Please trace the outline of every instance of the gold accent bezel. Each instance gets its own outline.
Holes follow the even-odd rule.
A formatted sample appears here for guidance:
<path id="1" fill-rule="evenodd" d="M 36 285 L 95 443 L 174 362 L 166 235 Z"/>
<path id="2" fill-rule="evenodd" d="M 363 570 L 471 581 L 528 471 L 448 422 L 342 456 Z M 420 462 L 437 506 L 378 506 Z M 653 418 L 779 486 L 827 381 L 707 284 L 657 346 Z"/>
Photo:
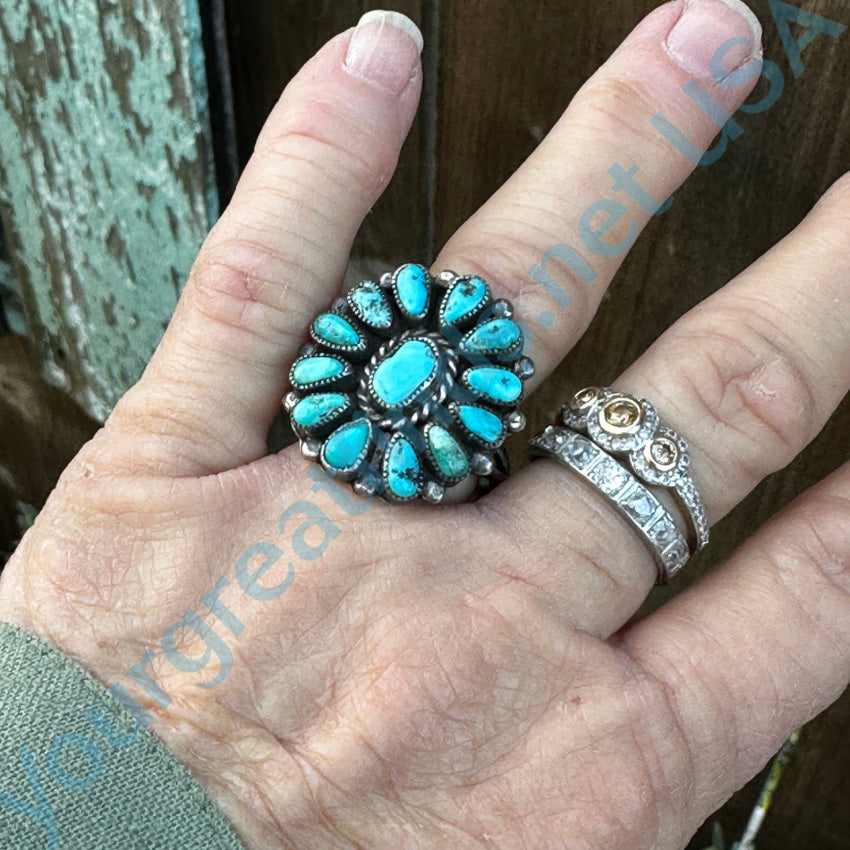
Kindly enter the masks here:
<path id="1" fill-rule="evenodd" d="M 639 402 L 631 396 L 617 395 L 608 399 L 599 407 L 598 419 L 600 427 L 606 432 L 613 435 L 631 435 L 637 433 L 643 424 L 645 417 L 645 411 Z M 619 425 L 610 421 L 605 414 L 615 405 L 627 405 L 635 414 L 634 420 L 625 425 Z"/>
<path id="2" fill-rule="evenodd" d="M 678 446 L 675 441 L 665 436 L 661 435 L 655 437 L 645 444 L 643 452 L 645 458 L 647 462 L 651 467 L 659 472 L 668 472 L 675 469 L 681 458 L 681 453 Z M 673 460 L 665 463 L 659 462 L 652 454 L 652 446 L 662 443 L 670 447 L 673 452 Z"/>
<path id="3" fill-rule="evenodd" d="M 602 397 L 603 393 L 600 387 L 590 386 L 582 389 L 576 392 L 571 399 L 568 406 L 572 412 L 580 414 L 587 411 L 591 407 Z M 578 401 L 583 395 L 588 395 L 587 399 L 583 401 Z"/>

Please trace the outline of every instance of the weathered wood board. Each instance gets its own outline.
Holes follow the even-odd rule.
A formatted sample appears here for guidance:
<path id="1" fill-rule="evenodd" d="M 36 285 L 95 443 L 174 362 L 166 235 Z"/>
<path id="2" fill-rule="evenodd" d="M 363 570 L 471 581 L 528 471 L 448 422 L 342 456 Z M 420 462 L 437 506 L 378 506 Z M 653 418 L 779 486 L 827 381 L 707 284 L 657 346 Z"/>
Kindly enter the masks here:
<path id="1" fill-rule="evenodd" d="M 372 9 L 387 7 L 378 0 L 358 1 L 344 0 L 293 0 L 283 3 L 258 0 L 228 0 L 225 4 L 228 31 L 239 149 L 243 164 L 250 155 L 259 130 L 287 82 L 323 43 L 338 33 L 355 25 L 362 14 Z M 414 260 L 426 262 L 433 253 L 433 170 L 427 166 L 433 159 L 433 146 L 436 130 L 433 109 L 436 86 L 434 54 L 423 56 L 426 69 L 421 110 L 402 152 L 396 178 L 367 218 L 358 236 L 354 254 L 360 258 L 377 259 L 388 266 Z M 411 17 L 427 34 L 436 24 L 435 3 L 424 3 L 419 0 L 397 0 L 390 7 Z"/>
<path id="2" fill-rule="evenodd" d="M 52 382 L 63 387 L 95 417 L 102 420 L 120 395 L 138 378 L 165 328 L 196 251 L 218 210 L 212 162 L 200 22 L 196 0 L 27 0 L 0 5 L 0 197 L 4 226 L 32 336 Z"/>

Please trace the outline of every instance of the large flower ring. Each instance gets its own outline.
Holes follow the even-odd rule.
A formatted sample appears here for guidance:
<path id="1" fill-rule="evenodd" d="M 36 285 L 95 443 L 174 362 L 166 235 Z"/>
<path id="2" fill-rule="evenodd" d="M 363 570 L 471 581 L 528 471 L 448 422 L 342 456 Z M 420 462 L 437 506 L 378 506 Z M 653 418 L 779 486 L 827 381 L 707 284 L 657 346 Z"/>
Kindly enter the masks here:
<path id="1" fill-rule="evenodd" d="M 471 476 L 487 479 L 498 474 L 500 448 L 508 434 L 523 429 L 526 419 L 515 409 L 523 394 L 523 383 L 534 374 L 533 362 L 522 354 L 525 340 L 507 299 L 494 300 L 488 283 L 480 277 L 444 272 L 433 278 L 422 265 L 407 264 L 375 281 L 362 281 L 313 321 L 309 329 L 313 342 L 303 347 L 289 374 L 293 389 L 283 399 L 305 456 L 317 460 L 332 476 L 349 481 L 363 495 L 378 493 L 390 502 L 405 502 L 420 498 L 433 503 L 440 502 L 448 489 Z"/>

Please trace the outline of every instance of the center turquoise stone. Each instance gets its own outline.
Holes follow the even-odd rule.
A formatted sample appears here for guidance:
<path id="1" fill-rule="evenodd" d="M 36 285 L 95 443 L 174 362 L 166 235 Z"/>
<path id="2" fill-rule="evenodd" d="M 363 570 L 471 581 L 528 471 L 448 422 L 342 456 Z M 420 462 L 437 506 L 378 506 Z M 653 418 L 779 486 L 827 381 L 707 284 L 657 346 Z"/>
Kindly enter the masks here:
<path id="1" fill-rule="evenodd" d="M 437 373 L 438 365 L 438 356 L 436 346 L 422 339 L 415 338 L 406 341 L 376 367 L 372 377 L 372 390 L 378 401 L 388 408 L 403 407 L 410 403 L 421 389 L 431 382 Z"/>

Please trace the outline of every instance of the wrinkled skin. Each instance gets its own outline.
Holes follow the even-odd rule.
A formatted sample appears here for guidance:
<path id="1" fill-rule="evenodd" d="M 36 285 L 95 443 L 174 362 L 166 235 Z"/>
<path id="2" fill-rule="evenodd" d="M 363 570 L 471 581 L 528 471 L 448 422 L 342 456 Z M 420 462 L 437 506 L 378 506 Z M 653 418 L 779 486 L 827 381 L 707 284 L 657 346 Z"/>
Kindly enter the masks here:
<path id="1" fill-rule="evenodd" d="M 249 848 L 680 848 L 709 813 L 760 768 L 791 730 L 832 702 L 847 685 L 850 660 L 850 468 L 846 465 L 791 505 L 699 584 L 642 621 L 629 623 L 654 581 L 654 565 L 629 526 L 592 491 L 549 460 L 537 462 L 476 503 L 435 508 L 358 503 L 331 484 L 315 485 L 296 447 L 265 457 L 265 436 L 308 321 L 335 296 L 355 229 L 389 178 L 418 101 L 421 73 L 415 43 L 396 28 L 371 25 L 378 78 L 345 56 L 353 32 L 338 35 L 300 72 L 272 114 L 231 206 L 203 247 L 174 318 L 148 370 L 69 467 L 7 567 L 0 585 L 0 616 L 50 640 L 107 685 L 120 681 L 155 716 L 151 729 L 210 792 Z M 678 322 L 615 385 L 647 396 L 692 445 L 692 471 L 714 522 L 812 439 L 850 386 L 850 181 L 837 183 L 802 224 L 770 253 Z M 551 304 L 524 272 L 554 243 L 579 244 L 575 224 L 590 202 L 611 195 L 610 162 L 642 162 L 641 184 L 656 199 L 670 196 L 692 167 L 648 131 L 648 118 L 662 109 L 705 148 L 717 129 L 680 91 L 690 75 L 664 41 L 684 11 L 679 0 L 655 10 L 587 84 L 532 158 L 448 243 L 433 267 L 483 273 L 528 316 Z M 592 286 L 550 267 L 575 300 L 532 344 L 537 386 L 582 333 L 622 257 L 593 260 L 599 278 Z M 195 672 L 181 672 L 163 656 L 162 638 L 192 608 L 215 632 L 219 642 Z M 254 599 L 237 580 L 239 553 L 262 540 L 283 551 L 251 588 L 291 584 L 274 599 Z M 172 700 L 158 706 L 126 674 L 148 648 L 155 656 L 145 668 Z M 718 3 L 706 0 L 703 14 L 716 15 L 722 43 L 745 26 Z M 754 78 L 734 89 L 701 82 L 730 113 L 751 89 Z M 174 633 L 183 655 L 199 659 L 208 648 L 198 633 L 184 627 Z M 200 597 L 216 588 L 225 612 L 215 616 Z M 604 236 L 612 245 L 628 236 L 628 218 Z M 650 216 L 633 205 L 630 214 L 642 226 Z M 799 281 L 806 280 L 806 311 L 800 311 Z"/>

